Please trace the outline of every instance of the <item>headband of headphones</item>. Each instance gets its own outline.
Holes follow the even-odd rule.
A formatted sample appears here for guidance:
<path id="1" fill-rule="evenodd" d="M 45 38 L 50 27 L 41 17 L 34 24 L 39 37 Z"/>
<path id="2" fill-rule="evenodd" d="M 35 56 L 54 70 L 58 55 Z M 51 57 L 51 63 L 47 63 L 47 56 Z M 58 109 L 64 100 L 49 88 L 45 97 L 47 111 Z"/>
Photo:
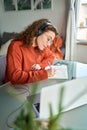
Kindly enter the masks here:
<path id="1" fill-rule="evenodd" d="M 41 35 L 43 33 L 43 29 L 46 27 L 51 25 L 52 27 L 51 21 L 50 23 L 49 21 L 44 23 L 38 28 L 37 35 L 37 36 Z"/>

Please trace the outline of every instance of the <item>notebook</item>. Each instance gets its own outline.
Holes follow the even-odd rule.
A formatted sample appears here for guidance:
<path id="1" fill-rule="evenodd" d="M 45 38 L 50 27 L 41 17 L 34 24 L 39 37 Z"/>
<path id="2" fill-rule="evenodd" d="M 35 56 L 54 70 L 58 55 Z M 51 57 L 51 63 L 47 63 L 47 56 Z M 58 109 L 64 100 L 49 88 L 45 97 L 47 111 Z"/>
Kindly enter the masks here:
<path id="1" fill-rule="evenodd" d="M 61 64 L 62 65 L 58 65 L 52 66 L 54 65 L 48 66 L 44 69 L 47 70 L 51 67 L 51 68 L 55 68 L 56 71 L 54 76 L 48 78 L 51 79 L 68 79 L 68 72 L 67 65 Z"/>

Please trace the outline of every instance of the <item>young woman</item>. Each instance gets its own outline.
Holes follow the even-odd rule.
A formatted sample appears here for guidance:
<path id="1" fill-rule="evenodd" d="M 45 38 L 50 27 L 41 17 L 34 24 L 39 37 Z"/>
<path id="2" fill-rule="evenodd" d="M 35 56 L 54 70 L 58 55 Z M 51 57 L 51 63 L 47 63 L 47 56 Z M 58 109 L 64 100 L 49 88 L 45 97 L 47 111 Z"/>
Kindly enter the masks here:
<path id="1" fill-rule="evenodd" d="M 8 48 L 7 57 L 7 64 L 6 69 L 5 82 L 11 81 L 10 82 L 13 84 L 24 84 L 38 81 L 46 79 L 49 77 L 54 75 L 55 71 L 55 69 L 50 68 L 47 70 L 45 70 L 45 67 L 48 66 L 48 63 L 52 64 L 55 58 L 54 54 L 50 50 L 49 48 L 57 34 L 57 32 L 55 28 L 48 19 L 41 19 L 34 22 L 30 25 L 23 31 L 16 35 L 14 39 L 12 41 Z"/>

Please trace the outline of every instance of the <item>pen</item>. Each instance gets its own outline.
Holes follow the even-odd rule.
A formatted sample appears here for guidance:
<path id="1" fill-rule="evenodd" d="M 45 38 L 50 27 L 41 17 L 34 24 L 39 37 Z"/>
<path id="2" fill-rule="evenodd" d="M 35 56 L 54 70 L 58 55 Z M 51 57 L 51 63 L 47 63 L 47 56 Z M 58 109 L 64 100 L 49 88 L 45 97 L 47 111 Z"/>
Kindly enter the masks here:
<path id="1" fill-rule="evenodd" d="M 48 64 L 51 70 L 51 64 L 48 60 Z"/>

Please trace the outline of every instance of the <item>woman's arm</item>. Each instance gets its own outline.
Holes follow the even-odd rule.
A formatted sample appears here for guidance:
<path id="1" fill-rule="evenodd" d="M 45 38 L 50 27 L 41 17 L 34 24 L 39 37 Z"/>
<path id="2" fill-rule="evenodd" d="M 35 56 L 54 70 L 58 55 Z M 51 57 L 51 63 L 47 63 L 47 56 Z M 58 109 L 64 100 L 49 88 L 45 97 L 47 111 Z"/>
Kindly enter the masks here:
<path id="1" fill-rule="evenodd" d="M 47 71 L 45 69 L 35 70 L 34 71 L 29 69 L 30 70 L 23 70 L 22 65 L 23 60 L 23 56 L 21 55 L 23 55 L 21 51 L 20 46 L 16 45 L 20 43 L 18 43 L 14 45 L 14 43 L 12 43 L 9 47 L 7 57 L 7 66 L 6 73 L 7 79 L 13 83 L 14 84 L 22 84 L 29 83 L 42 80 L 45 79 L 49 78 L 48 77 Z"/>
<path id="2" fill-rule="evenodd" d="M 48 62 L 50 62 L 52 65 L 55 59 L 55 54 L 54 56 L 53 52 L 50 51 L 49 48 L 46 48 L 45 50 L 43 59 L 41 63 L 40 64 L 41 67 L 44 68 L 47 66 L 48 66 Z"/>

